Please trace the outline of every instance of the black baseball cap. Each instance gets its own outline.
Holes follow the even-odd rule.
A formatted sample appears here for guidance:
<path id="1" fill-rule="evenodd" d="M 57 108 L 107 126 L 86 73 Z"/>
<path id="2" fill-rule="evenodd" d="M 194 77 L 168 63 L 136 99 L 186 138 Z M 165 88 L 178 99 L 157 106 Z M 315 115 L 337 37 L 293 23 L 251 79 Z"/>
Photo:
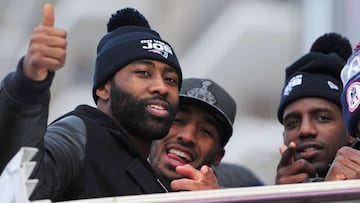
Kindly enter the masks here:
<path id="1" fill-rule="evenodd" d="M 181 88 L 179 95 L 180 105 L 184 104 L 197 105 L 209 111 L 214 114 L 219 121 L 222 128 L 221 142 L 221 146 L 224 147 L 232 135 L 233 131 L 233 125 L 236 113 L 236 103 L 234 99 L 230 96 L 231 95 L 215 82 L 209 79 L 199 78 L 187 78 L 183 80 Z"/>

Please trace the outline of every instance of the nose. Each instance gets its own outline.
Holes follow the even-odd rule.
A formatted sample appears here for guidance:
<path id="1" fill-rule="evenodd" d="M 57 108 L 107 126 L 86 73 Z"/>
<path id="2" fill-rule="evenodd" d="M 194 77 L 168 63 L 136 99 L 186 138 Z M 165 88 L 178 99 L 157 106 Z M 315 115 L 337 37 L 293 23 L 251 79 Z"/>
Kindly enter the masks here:
<path id="1" fill-rule="evenodd" d="M 177 139 L 182 141 L 185 144 L 190 145 L 194 145 L 196 143 L 197 129 L 195 124 L 192 124 L 190 123 L 185 126 L 184 125 L 182 129 L 177 135 Z"/>
<path id="2" fill-rule="evenodd" d="M 305 139 L 312 138 L 316 137 L 318 132 L 313 120 L 309 118 L 303 118 L 299 131 L 299 138 L 301 139 Z"/>
<path id="3" fill-rule="evenodd" d="M 161 76 L 157 76 L 155 77 L 154 77 L 151 85 L 149 89 L 151 93 L 155 93 L 161 95 L 167 95 L 168 93 L 168 86 L 165 81 L 163 77 Z"/>

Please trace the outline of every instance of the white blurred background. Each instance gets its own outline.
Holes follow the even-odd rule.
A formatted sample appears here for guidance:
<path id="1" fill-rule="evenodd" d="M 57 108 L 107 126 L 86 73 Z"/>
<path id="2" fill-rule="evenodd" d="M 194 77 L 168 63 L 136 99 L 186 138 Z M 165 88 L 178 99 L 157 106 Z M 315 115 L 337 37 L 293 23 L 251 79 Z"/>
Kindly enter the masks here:
<path id="1" fill-rule="evenodd" d="M 57 72 L 52 89 L 50 121 L 81 103 L 94 105 L 91 94 L 93 66 L 95 58 L 97 42 L 106 31 L 106 24 L 111 14 L 121 8 L 128 6 L 134 7 L 145 15 L 153 29 L 158 31 L 174 48 L 182 66 L 184 77 L 209 77 L 227 89 L 236 100 L 238 109 L 234 127 L 234 134 L 226 148 L 225 161 L 237 163 L 250 168 L 265 184 L 274 184 L 276 166 L 279 159 L 278 147 L 282 142 L 282 127 L 276 119 L 277 106 L 285 74 L 283 69 L 309 50 L 314 39 L 327 32 L 337 32 L 349 38 L 353 46 L 360 40 L 360 27 L 358 23 L 359 15 L 360 1 L 352 0 L 193 0 L 69 0 L 46 1 L 42 0 L 0 0 L 0 59 L 1 63 L 0 76 L 2 78 L 15 67 L 19 58 L 25 54 L 32 29 L 41 22 L 42 7 L 45 2 L 52 2 L 55 8 L 55 26 L 67 29 L 68 35 L 67 62 L 64 68 Z"/>

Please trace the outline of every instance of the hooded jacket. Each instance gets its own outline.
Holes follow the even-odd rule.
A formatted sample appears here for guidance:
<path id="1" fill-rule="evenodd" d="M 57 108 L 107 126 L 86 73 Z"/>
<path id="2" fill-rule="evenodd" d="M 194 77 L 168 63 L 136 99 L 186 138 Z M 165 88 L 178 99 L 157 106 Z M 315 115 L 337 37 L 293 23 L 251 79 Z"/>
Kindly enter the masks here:
<path id="1" fill-rule="evenodd" d="M 75 110 L 64 115 L 47 126 L 47 122 L 50 94 L 50 85 L 55 74 L 51 73 L 45 81 L 35 82 L 28 79 L 24 76 L 19 65 L 16 72 L 10 74 L 3 80 L 0 91 L 0 125 L 3 129 L 0 133 L 0 153 L 7 156 L 0 156 L 0 169 L 3 170 L 6 164 L 19 149 L 24 146 L 36 147 L 40 150 L 34 159 L 37 164 L 31 177 L 40 180 L 30 199 L 50 199 L 54 201 L 61 201 L 92 198 L 167 192 L 167 187 L 160 180 L 146 160 L 131 141 L 127 138 L 128 134 L 122 127 L 106 114 L 95 108 L 85 105 L 78 106 Z"/>

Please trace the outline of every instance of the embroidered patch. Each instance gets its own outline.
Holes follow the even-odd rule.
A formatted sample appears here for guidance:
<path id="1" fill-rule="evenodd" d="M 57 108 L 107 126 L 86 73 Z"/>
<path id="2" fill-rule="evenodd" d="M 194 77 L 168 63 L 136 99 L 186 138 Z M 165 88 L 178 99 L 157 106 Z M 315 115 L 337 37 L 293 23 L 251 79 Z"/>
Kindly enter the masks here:
<path id="1" fill-rule="evenodd" d="M 301 74 L 299 75 L 295 75 L 297 76 L 292 77 L 284 89 L 283 94 L 284 96 L 288 96 L 292 90 L 293 88 L 294 87 L 302 84 L 302 79 L 303 75 Z"/>
<path id="2" fill-rule="evenodd" d="M 202 87 L 198 88 L 193 88 L 188 90 L 186 93 L 187 96 L 199 99 L 200 100 L 204 101 L 210 104 L 215 104 L 217 101 L 215 97 L 212 92 L 211 93 L 208 89 L 209 85 L 210 87 L 213 83 L 211 81 L 205 80 L 201 82 Z"/>
<path id="3" fill-rule="evenodd" d="M 346 101 L 348 105 L 348 108 L 349 112 L 353 112 L 359 107 L 360 101 L 360 82 L 358 82 L 356 81 L 349 85 L 346 91 Z"/>
<path id="4" fill-rule="evenodd" d="M 149 39 L 150 40 L 141 40 L 141 44 L 146 44 L 142 46 L 142 48 L 149 51 L 150 52 L 158 54 L 162 56 L 167 59 L 169 55 L 169 54 L 173 55 L 173 52 L 170 46 L 171 45 L 169 45 L 162 41 Z"/>

